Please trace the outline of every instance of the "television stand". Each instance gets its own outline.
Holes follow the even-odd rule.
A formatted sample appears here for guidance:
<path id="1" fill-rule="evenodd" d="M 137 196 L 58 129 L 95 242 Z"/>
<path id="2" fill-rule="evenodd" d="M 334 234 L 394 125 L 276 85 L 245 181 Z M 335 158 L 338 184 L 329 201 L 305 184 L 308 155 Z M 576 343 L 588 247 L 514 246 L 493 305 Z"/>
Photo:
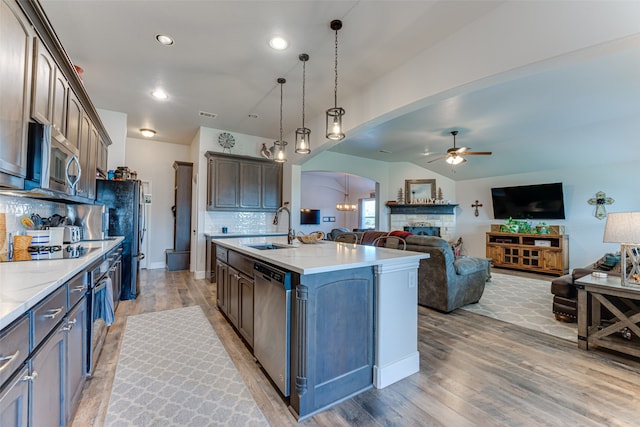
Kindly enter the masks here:
<path id="1" fill-rule="evenodd" d="M 568 234 L 524 234 L 492 231 L 486 233 L 486 257 L 492 259 L 492 265 L 497 267 L 552 274 L 560 276 L 569 272 Z"/>

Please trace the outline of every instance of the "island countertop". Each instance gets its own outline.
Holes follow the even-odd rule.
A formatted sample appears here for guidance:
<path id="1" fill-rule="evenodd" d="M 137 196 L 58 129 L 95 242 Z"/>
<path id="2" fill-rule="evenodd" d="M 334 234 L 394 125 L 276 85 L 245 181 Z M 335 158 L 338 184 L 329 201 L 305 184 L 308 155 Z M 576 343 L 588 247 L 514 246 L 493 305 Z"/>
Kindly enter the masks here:
<path id="1" fill-rule="evenodd" d="M 331 241 L 320 241 L 314 244 L 303 244 L 297 241 L 292 246 L 287 244 L 286 237 L 256 237 L 252 238 L 239 238 L 211 239 L 215 244 L 300 274 L 314 274 L 377 265 L 391 265 L 430 257 L 427 253 L 381 248 L 364 245 L 345 243 L 338 243 Z M 274 243 L 280 245 L 287 245 L 287 248 L 262 250 L 252 248 L 251 245 L 267 244 L 265 243 Z"/>
<path id="2" fill-rule="evenodd" d="M 4 262 L 0 263 L 0 329 L 4 328 L 43 299 L 52 292 L 79 273 L 104 254 L 122 242 L 124 237 L 116 237 L 110 240 L 98 241 L 84 241 L 80 243 L 88 249 L 87 255 L 73 259 Z"/>

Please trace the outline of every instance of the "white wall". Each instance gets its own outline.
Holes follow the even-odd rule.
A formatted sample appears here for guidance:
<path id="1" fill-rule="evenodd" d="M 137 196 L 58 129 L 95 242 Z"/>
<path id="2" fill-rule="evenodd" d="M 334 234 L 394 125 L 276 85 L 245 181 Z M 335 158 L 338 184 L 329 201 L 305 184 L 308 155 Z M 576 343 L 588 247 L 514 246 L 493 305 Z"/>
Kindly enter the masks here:
<path id="1" fill-rule="evenodd" d="M 146 206 L 150 211 L 150 222 L 147 227 L 149 243 L 151 248 L 151 254 L 144 254 L 150 258 L 150 268 L 164 268 L 166 263 L 164 250 L 173 248 L 173 219 L 171 208 L 174 203 L 174 192 L 175 178 L 173 164 L 176 161 L 190 162 L 190 146 L 168 143 L 155 140 L 148 140 L 128 138 L 126 142 L 126 165 L 131 169 L 137 171 L 139 180 L 147 180 L 151 182 L 153 191 L 151 204 Z"/>
<path id="2" fill-rule="evenodd" d="M 108 170 L 114 170 L 119 166 L 123 166 L 127 165 L 126 160 L 126 144 L 127 122 L 127 114 L 103 109 L 96 109 L 104 126 L 111 139 L 112 144 L 108 146 Z"/>
<path id="3" fill-rule="evenodd" d="M 466 254 L 485 257 L 485 233 L 490 230 L 491 223 L 500 224 L 503 220 L 494 220 L 493 215 L 490 188 L 495 187 L 559 182 L 563 183 L 566 220 L 547 220 L 548 224 L 564 225 L 569 238 L 570 269 L 586 266 L 596 260 L 607 252 L 617 252 L 620 245 L 602 242 L 605 222 L 594 217 L 595 206 L 587 204 L 588 199 L 593 198 L 597 191 L 603 191 L 616 202 L 606 207 L 607 212 L 640 211 L 640 200 L 637 196 L 635 185 L 627 184 L 637 169 L 637 162 L 624 162 L 596 169 L 579 167 L 575 168 L 464 181 L 457 182 L 457 202 L 461 205 L 457 208 L 458 234 L 463 237 Z M 476 199 L 484 205 L 479 210 L 479 217 L 474 217 L 472 205 Z"/>

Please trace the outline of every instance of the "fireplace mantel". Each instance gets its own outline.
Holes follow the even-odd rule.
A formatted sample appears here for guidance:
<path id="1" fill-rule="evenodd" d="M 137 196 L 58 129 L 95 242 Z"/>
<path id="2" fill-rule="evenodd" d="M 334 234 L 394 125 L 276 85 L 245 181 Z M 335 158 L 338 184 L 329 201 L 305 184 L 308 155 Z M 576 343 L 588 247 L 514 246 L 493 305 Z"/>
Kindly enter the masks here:
<path id="1" fill-rule="evenodd" d="M 453 215 L 458 204 L 387 204 L 391 214 L 449 214 Z"/>

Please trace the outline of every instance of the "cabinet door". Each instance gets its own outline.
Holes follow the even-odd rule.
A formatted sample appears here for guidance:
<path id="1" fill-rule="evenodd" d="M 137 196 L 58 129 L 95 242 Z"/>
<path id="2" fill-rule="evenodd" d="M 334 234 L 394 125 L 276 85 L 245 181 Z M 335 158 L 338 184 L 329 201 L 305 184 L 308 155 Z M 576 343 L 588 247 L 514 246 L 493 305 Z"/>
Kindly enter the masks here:
<path id="1" fill-rule="evenodd" d="M 80 148 L 80 134 L 82 115 L 83 110 L 81 105 L 74 92 L 70 88 L 67 93 L 67 106 L 66 129 L 66 137 L 75 147 Z"/>
<path id="2" fill-rule="evenodd" d="M 83 298 L 73 310 L 68 315 L 66 320 L 67 338 L 67 355 L 66 359 L 67 379 L 67 393 L 66 422 L 68 423 L 75 412 L 80 401 L 82 389 L 84 384 L 86 368 L 86 349 L 87 321 L 86 298 Z"/>
<path id="3" fill-rule="evenodd" d="M 262 168 L 260 163 L 244 161 L 240 163 L 240 201 L 239 208 L 257 209 L 261 208 L 262 202 L 261 198 L 262 186 Z"/>
<path id="4" fill-rule="evenodd" d="M 7 383 L 3 389 L 0 389 L 0 426 L 7 427 L 27 427 L 28 413 L 28 390 L 27 369 L 25 366 L 12 380 Z"/>
<path id="5" fill-rule="evenodd" d="M 87 182 L 87 177 L 90 173 L 89 166 L 90 149 L 92 134 L 92 124 L 88 116 L 82 113 L 81 114 L 80 134 L 78 142 L 79 144 L 78 148 L 80 153 L 81 177 L 79 182 L 77 194 L 83 197 L 89 197 L 89 190 Z"/>
<path id="6" fill-rule="evenodd" d="M 253 348 L 253 342 L 254 328 L 253 324 L 254 318 L 254 281 L 241 274 L 238 283 L 240 294 L 240 308 L 238 329 L 249 345 Z"/>
<path id="7" fill-rule="evenodd" d="M 217 306 L 227 315 L 227 306 L 226 285 L 228 281 L 228 265 L 219 260 L 216 260 L 216 292 Z"/>
<path id="8" fill-rule="evenodd" d="M 108 169 L 108 146 L 100 136 L 99 138 L 97 148 L 97 169 L 99 173 L 105 178 L 107 177 Z"/>
<path id="9" fill-rule="evenodd" d="M 555 250 L 545 250 L 543 254 L 543 258 L 544 262 L 543 267 L 546 270 L 556 270 L 563 271 L 562 258 L 562 252 Z"/>
<path id="10" fill-rule="evenodd" d="M 66 138 L 67 99 L 68 87 L 68 83 L 65 77 L 59 69 L 56 70 L 53 86 L 52 115 L 52 123 L 53 127 L 63 134 Z"/>
<path id="11" fill-rule="evenodd" d="M 228 310 L 227 315 L 234 326 L 238 328 L 239 324 L 240 296 L 240 291 L 239 287 L 240 275 L 238 271 L 232 267 L 228 265 L 228 306 L 227 304 Z"/>
<path id="12" fill-rule="evenodd" d="M 502 247 L 498 246 L 487 246 L 486 254 L 487 258 L 491 258 L 492 259 L 492 263 L 496 265 L 504 263 L 504 252 Z"/>
<path id="13" fill-rule="evenodd" d="M 66 405 L 65 396 L 65 342 L 66 333 L 60 325 L 53 334 L 43 343 L 41 347 L 32 358 L 32 376 L 38 375 L 33 381 L 30 408 L 33 427 L 64 426 L 66 420 L 65 409 Z"/>
<path id="14" fill-rule="evenodd" d="M 87 197 L 92 200 L 94 200 L 96 195 L 96 180 L 97 160 L 99 136 L 97 130 L 91 121 L 88 148 L 87 168 L 83 170 L 83 175 L 85 179 L 85 188 L 87 192 Z"/>
<path id="15" fill-rule="evenodd" d="M 32 90 L 31 115 L 33 119 L 42 124 L 51 124 L 53 121 L 53 92 L 56 69 L 56 65 L 52 57 L 46 48 L 38 38 L 34 38 L 34 68 Z"/>
<path id="16" fill-rule="evenodd" d="M 213 173 L 210 175 L 214 182 L 210 182 L 210 186 L 213 190 L 212 198 L 213 204 L 213 208 L 237 208 L 239 203 L 239 191 L 240 161 L 231 159 L 215 158 L 213 161 Z"/>
<path id="17" fill-rule="evenodd" d="M 29 119 L 31 84 L 32 42 L 33 32 L 32 28 L 14 1 L 10 0 L 0 0 L 0 92 L 1 96 L 0 109 L 0 161 L 0 171 L 19 177 L 24 177 L 26 173 L 27 126 Z"/>
<path id="18" fill-rule="evenodd" d="M 282 184 L 282 165 L 273 163 L 275 164 L 262 164 L 262 208 L 269 210 L 274 210 L 281 206 Z"/>

